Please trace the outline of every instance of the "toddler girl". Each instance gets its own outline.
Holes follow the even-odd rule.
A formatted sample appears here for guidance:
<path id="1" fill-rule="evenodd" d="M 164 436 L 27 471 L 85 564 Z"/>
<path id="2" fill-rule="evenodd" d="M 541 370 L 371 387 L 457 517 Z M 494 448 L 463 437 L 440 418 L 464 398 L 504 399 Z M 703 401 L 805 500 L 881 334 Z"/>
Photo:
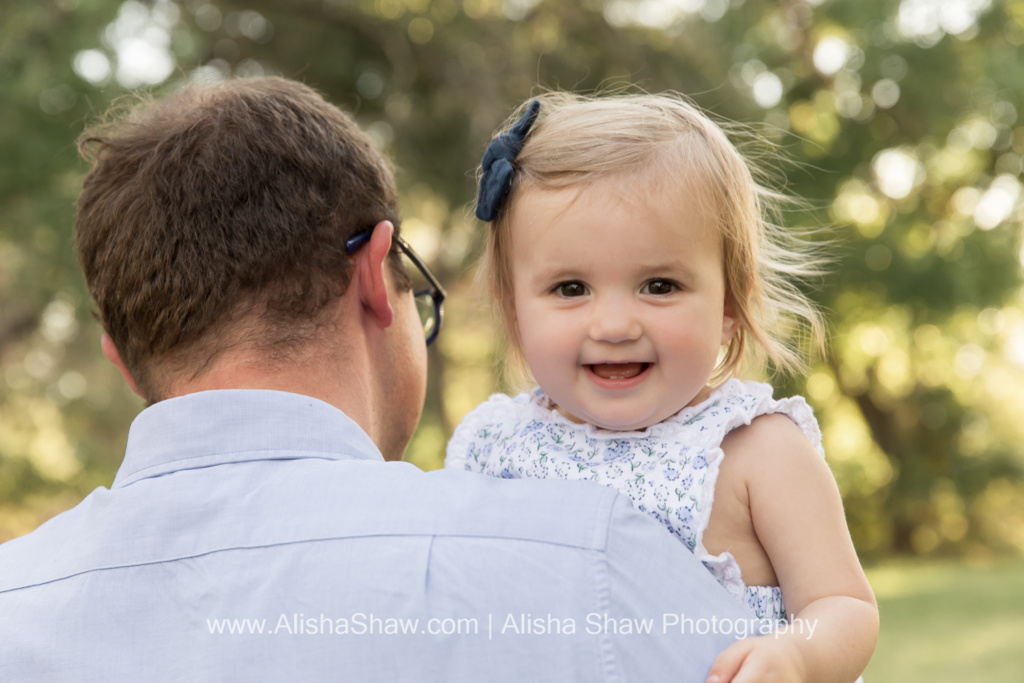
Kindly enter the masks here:
<path id="1" fill-rule="evenodd" d="M 773 399 L 770 386 L 735 378 L 746 358 L 787 370 L 802 368 L 799 348 L 786 340 L 795 320 L 820 340 L 820 314 L 791 281 L 816 273 L 817 265 L 800 242 L 767 221 L 765 207 L 775 197 L 761 187 L 723 131 L 678 95 L 639 95 L 593 98 L 550 92 L 527 105 L 520 119 L 492 142 L 483 160 L 477 216 L 490 224 L 484 267 L 510 340 L 511 360 L 524 361 L 539 387 L 513 398 L 497 394 L 467 415 L 448 445 L 446 466 L 503 477 L 551 477 L 592 481 L 618 488 L 692 550 L 726 589 L 769 624 L 792 623 L 769 636 L 738 641 L 717 658 L 708 681 L 853 681 L 867 664 L 877 636 L 878 611 L 849 536 L 837 487 L 822 457 L 820 431 L 803 398 Z"/>

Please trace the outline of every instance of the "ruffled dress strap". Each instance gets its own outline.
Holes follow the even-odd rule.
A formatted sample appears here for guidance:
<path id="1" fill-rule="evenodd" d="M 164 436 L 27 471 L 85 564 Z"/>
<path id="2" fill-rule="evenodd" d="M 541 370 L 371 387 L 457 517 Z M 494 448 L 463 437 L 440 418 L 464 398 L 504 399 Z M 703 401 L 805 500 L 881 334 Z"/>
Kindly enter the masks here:
<path id="1" fill-rule="evenodd" d="M 701 414 L 707 421 L 706 435 L 710 460 L 716 464 L 712 475 L 716 481 L 723 454 L 721 444 L 728 433 L 737 428 L 748 425 L 757 417 L 777 413 L 786 415 L 798 426 L 818 452 L 824 457 L 821 431 L 810 407 L 802 397 L 796 396 L 777 400 L 772 397 L 772 389 L 769 385 L 732 379 L 714 392 L 708 402 L 712 404 Z M 710 497 L 704 503 L 708 514 L 701 517 L 694 553 L 728 592 L 752 609 L 758 618 L 768 622 L 781 622 L 786 620 L 786 610 L 781 590 L 778 586 L 748 586 L 743 580 L 739 566 L 732 554 L 728 551 L 715 555 L 710 554 L 703 545 L 703 535 L 710 517 L 715 481 L 712 481 Z"/>

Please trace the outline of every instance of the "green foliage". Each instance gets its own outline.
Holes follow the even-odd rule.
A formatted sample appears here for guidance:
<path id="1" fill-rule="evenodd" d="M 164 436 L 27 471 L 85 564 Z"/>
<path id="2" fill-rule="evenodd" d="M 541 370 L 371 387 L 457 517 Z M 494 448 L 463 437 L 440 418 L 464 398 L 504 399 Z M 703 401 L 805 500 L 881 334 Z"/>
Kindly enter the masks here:
<path id="1" fill-rule="evenodd" d="M 633 83 L 647 91 L 679 90 L 719 116 L 760 127 L 788 154 L 786 189 L 813 207 L 785 216 L 796 227 L 829 226 L 837 267 L 814 293 L 833 321 L 831 352 L 807 377 L 778 379 L 781 391 L 807 393 L 822 417 L 831 464 L 842 488 L 854 537 L 863 554 L 980 552 L 1024 549 L 1020 392 L 1024 362 L 1019 181 L 1024 153 L 1024 125 L 1017 125 L 1024 80 L 1024 2 L 997 1 L 975 15 L 930 11 L 936 4 L 874 0 L 696 0 L 690 3 L 612 0 L 166 0 L 23 0 L 0 8 L 0 358 L 0 538 L 28 530 L 51 512 L 113 478 L 130 418 L 139 406 L 98 354 L 97 333 L 71 247 L 73 204 L 84 169 L 73 143 L 82 127 L 129 87 L 167 86 L 190 78 L 275 73 L 304 80 L 350 111 L 397 163 L 408 239 L 429 257 L 451 294 L 446 328 L 432 353 L 427 412 L 408 457 L 423 467 L 440 466 L 444 440 L 460 417 L 498 385 L 492 369 L 503 352 L 473 301 L 472 266 L 482 240 L 469 215 L 473 169 L 496 126 L 537 87 L 607 91 Z M 151 51 L 131 50 L 145 36 Z"/>

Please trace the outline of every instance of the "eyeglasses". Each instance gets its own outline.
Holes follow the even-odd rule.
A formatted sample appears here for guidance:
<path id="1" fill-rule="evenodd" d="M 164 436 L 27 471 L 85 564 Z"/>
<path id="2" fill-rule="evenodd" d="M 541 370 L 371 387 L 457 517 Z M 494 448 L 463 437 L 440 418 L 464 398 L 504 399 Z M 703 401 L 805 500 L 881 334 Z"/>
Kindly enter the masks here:
<path id="1" fill-rule="evenodd" d="M 396 235 L 393 240 L 399 251 L 415 268 L 405 268 L 410 279 L 418 312 L 423 326 L 426 342 L 428 346 L 437 338 L 442 320 L 442 304 L 446 296 L 445 291 L 437 279 L 421 259 L 404 240 Z M 351 255 L 368 242 L 374 232 L 372 227 L 346 240 L 345 244 L 346 252 Z"/>

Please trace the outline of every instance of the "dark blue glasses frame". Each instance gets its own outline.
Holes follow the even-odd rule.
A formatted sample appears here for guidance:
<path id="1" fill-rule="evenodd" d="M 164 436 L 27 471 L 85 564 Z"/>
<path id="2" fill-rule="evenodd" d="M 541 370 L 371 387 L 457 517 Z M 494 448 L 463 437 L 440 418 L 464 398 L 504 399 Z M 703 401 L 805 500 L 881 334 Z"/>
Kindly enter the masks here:
<path id="1" fill-rule="evenodd" d="M 429 284 L 429 288 L 413 292 L 415 297 L 430 296 L 434 309 L 434 323 L 429 332 L 425 327 L 426 343 L 428 347 L 437 338 L 441 325 L 443 313 L 442 304 L 446 296 L 445 291 L 438 280 L 422 260 L 402 238 L 396 235 L 392 239 L 397 247 L 417 268 Z M 368 242 L 373 233 L 373 227 L 353 236 L 344 242 L 347 254 L 352 255 Z"/>

